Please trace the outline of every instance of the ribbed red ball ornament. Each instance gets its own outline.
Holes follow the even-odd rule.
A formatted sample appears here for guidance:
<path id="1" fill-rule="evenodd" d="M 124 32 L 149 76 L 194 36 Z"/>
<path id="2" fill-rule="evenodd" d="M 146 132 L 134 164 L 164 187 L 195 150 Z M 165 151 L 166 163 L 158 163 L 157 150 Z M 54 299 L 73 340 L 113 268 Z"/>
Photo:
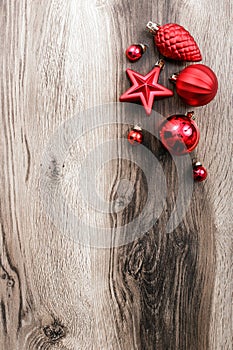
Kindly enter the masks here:
<path id="1" fill-rule="evenodd" d="M 210 68 L 205 65 L 201 64 L 195 64 L 187 67 L 184 70 L 177 74 L 173 74 L 170 79 L 172 81 L 176 83 L 176 89 L 177 93 L 183 100 L 187 104 L 191 106 L 202 106 L 208 104 L 215 96 L 217 92 L 218 88 L 218 81 L 216 76 L 214 72 Z"/>
<path id="2" fill-rule="evenodd" d="M 190 112 L 185 115 L 180 114 L 172 115 L 165 120 L 160 127 L 159 131 L 160 139 L 165 148 L 172 154 L 177 155 L 183 155 L 188 153 L 192 151 L 197 145 L 199 141 L 200 135 L 199 129 L 196 124 L 192 118 L 193 116 L 193 112 Z"/>

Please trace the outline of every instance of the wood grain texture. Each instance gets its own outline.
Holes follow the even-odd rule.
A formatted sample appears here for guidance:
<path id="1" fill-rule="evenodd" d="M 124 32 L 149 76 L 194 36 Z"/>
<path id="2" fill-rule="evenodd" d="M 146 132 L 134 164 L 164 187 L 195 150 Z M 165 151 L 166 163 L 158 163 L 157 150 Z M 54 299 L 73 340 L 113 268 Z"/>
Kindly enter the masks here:
<path id="1" fill-rule="evenodd" d="M 14 350 L 55 349 L 71 350 L 85 349 L 164 350 L 168 349 L 231 350 L 232 252 L 230 202 L 231 191 L 230 170 L 231 161 L 230 98 L 229 80 L 231 63 L 230 46 L 230 4 L 199 0 L 136 1 L 128 0 L 45 0 L 2 0 L 1 5 L 1 169 L 0 191 L 1 199 L 0 320 L 0 349 Z M 144 235 L 132 243 L 118 248 L 98 249 L 70 240 L 60 232 L 44 213 L 39 194 L 40 165 L 45 146 L 60 125 L 74 115 L 94 106 L 116 101 L 129 84 L 124 71 L 129 66 L 145 74 L 158 58 L 158 52 L 153 50 L 153 40 L 144 30 L 145 24 L 152 19 L 160 23 L 177 22 L 189 29 L 199 44 L 203 55 L 203 62 L 215 71 L 219 79 L 219 94 L 208 106 L 196 109 L 202 137 L 195 153 L 209 170 L 208 182 L 195 185 L 192 202 L 183 221 L 172 234 L 166 234 L 165 227 L 175 202 L 177 183 L 176 170 L 172 160 L 148 134 L 147 144 L 159 158 L 167 178 L 168 192 L 165 208 L 157 223 Z M 104 225 L 109 224 L 114 234 L 114 228 L 132 220 L 142 208 L 146 197 L 146 188 L 142 171 L 122 158 L 119 148 L 119 159 L 104 167 L 102 189 L 109 201 L 118 197 L 120 179 L 130 179 L 134 189 L 134 203 L 118 215 L 112 214 L 102 222 L 97 215 L 92 219 Z M 64 178 L 75 162 L 79 164 L 90 149 L 95 149 L 97 140 L 112 137 L 119 138 L 127 133 L 127 126 L 119 125 L 80 138 L 65 162 Z M 149 43 L 150 49 L 140 62 L 130 65 L 124 57 L 124 50 L 132 41 Z M 163 115 L 188 111 L 176 95 L 174 98 L 158 101 L 155 109 Z M 168 87 L 167 77 L 185 65 L 169 62 L 160 81 Z M 63 180 L 62 185 L 68 199 L 75 206 L 80 198 L 78 192 L 70 189 Z M 52 176 L 60 176 L 54 171 Z"/>

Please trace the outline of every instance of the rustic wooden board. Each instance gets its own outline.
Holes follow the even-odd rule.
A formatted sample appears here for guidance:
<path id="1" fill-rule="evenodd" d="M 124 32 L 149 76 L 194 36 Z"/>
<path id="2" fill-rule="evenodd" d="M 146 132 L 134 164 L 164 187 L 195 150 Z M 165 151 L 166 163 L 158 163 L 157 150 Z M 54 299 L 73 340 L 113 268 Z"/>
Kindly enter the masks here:
<path id="1" fill-rule="evenodd" d="M 1 177 L 0 185 L 1 203 L 1 252 L 0 269 L 1 302 L 0 309 L 1 349 L 13 350 L 46 349 L 144 349 L 196 349 L 231 349 L 231 264 L 230 167 L 230 66 L 230 2 L 220 4 L 211 0 L 185 1 L 80 0 L 18 1 L 2 0 L 1 5 Z M 167 178 L 168 190 L 166 206 L 158 222 L 142 237 L 125 246 L 101 249 L 81 244 L 62 235 L 43 210 L 39 193 L 42 156 L 46 146 L 55 131 L 63 122 L 93 106 L 116 101 L 129 84 L 124 72 L 129 66 L 145 74 L 159 57 L 151 37 L 144 29 L 146 22 L 152 19 L 159 23 L 176 22 L 185 26 L 193 33 L 202 51 L 204 63 L 212 67 L 219 79 L 219 94 L 209 105 L 196 110 L 198 124 L 201 130 L 201 138 L 196 154 L 209 170 L 208 182 L 195 185 L 191 204 L 183 221 L 173 233 L 166 234 L 165 227 L 175 201 L 176 171 L 174 164 L 168 155 L 160 150 L 160 160 Z M 110 224 L 114 236 L 114 228 L 131 220 L 141 209 L 146 199 L 146 189 L 142 174 L 136 166 L 121 158 L 121 148 L 119 158 L 103 169 L 99 184 L 109 201 L 118 196 L 120 179 L 130 179 L 134 189 L 134 205 L 118 215 L 113 214 L 102 220 L 97 214 L 91 217 L 80 213 L 87 221 L 91 219 L 102 225 Z M 51 171 L 52 181 L 58 178 L 69 202 L 75 206 L 81 200 L 75 186 L 68 187 L 65 179 L 74 164 L 79 165 L 89 150 L 94 149 L 99 139 L 120 138 L 127 133 L 127 126 L 117 125 L 82 137 L 73 148 L 65 162 L 62 175 L 56 170 L 56 158 Z M 151 48 L 141 61 L 133 65 L 129 64 L 124 57 L 124 50 L 131 42 L 146 42 Z M 156 110 L 164 115 L 188 110 L 176 96 L 156 103 Z M 168 62 L 160 81 L 167 86 L 167 77 L 185 65 Z M 148 136 L 148 144 L 155 150 L 159 146 Z"/>

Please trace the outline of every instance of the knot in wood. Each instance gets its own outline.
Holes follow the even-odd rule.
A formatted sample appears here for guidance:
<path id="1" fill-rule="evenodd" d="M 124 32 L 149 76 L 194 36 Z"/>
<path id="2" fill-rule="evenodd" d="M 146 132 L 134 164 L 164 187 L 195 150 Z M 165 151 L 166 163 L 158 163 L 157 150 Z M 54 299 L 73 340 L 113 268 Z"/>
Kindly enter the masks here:
<path id="1" fill-rule="evenodd" d="M 127 263 L 128 267 L 128 272 L 130 275 L 136 279 L 138 278 L 143 267 L 144 257 L 144 250 L 142 246 L 140 244 L 139 247 L 137 246 L 133 249 L 130 255 Z"/>
<path id="2" fill-rule="evenodd" d="M 10 276 L 7 282 L 7 285 L 8 287 L 13 288 L 15 283 L 14 279 L 11 277 Z"/>
<path id="3" fill-rule="evenodd" d="M 7 274 L 5 273 L 4 272 L 1 276 L 1 277 L 4 281 L 7 277 Z"/>
<path id="4" fill-rule="evenodd" d="M 65 327 L 60 324 L 59 324 L 56 322 L 53 323 L 53 324 L 46 326 L 45 326 L 43 330 L 45 335 L 49 338 L 50 341 L 55 342 L 62 338 L 66 335 L 66 331 Z"/>

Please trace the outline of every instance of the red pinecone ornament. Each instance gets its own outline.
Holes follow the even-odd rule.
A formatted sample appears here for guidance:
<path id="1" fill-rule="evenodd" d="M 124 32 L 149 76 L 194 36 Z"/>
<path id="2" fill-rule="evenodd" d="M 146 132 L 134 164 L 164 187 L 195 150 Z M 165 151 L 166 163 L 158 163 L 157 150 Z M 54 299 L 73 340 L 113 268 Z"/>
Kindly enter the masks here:
<path id="1" fill-rule="evenodd" d="M 155 45 L 156 45 L 160 53 L 164 56 L 175 60 L 186 61 L 190 61 L 197 62 L 203 60 L 198 46 L 194 39 L 187 30 L 183 27 L 177 24 L 171 23 L 160 26 L 152 22 L 148 22 L 147 28 L 154 36 Z"/>

